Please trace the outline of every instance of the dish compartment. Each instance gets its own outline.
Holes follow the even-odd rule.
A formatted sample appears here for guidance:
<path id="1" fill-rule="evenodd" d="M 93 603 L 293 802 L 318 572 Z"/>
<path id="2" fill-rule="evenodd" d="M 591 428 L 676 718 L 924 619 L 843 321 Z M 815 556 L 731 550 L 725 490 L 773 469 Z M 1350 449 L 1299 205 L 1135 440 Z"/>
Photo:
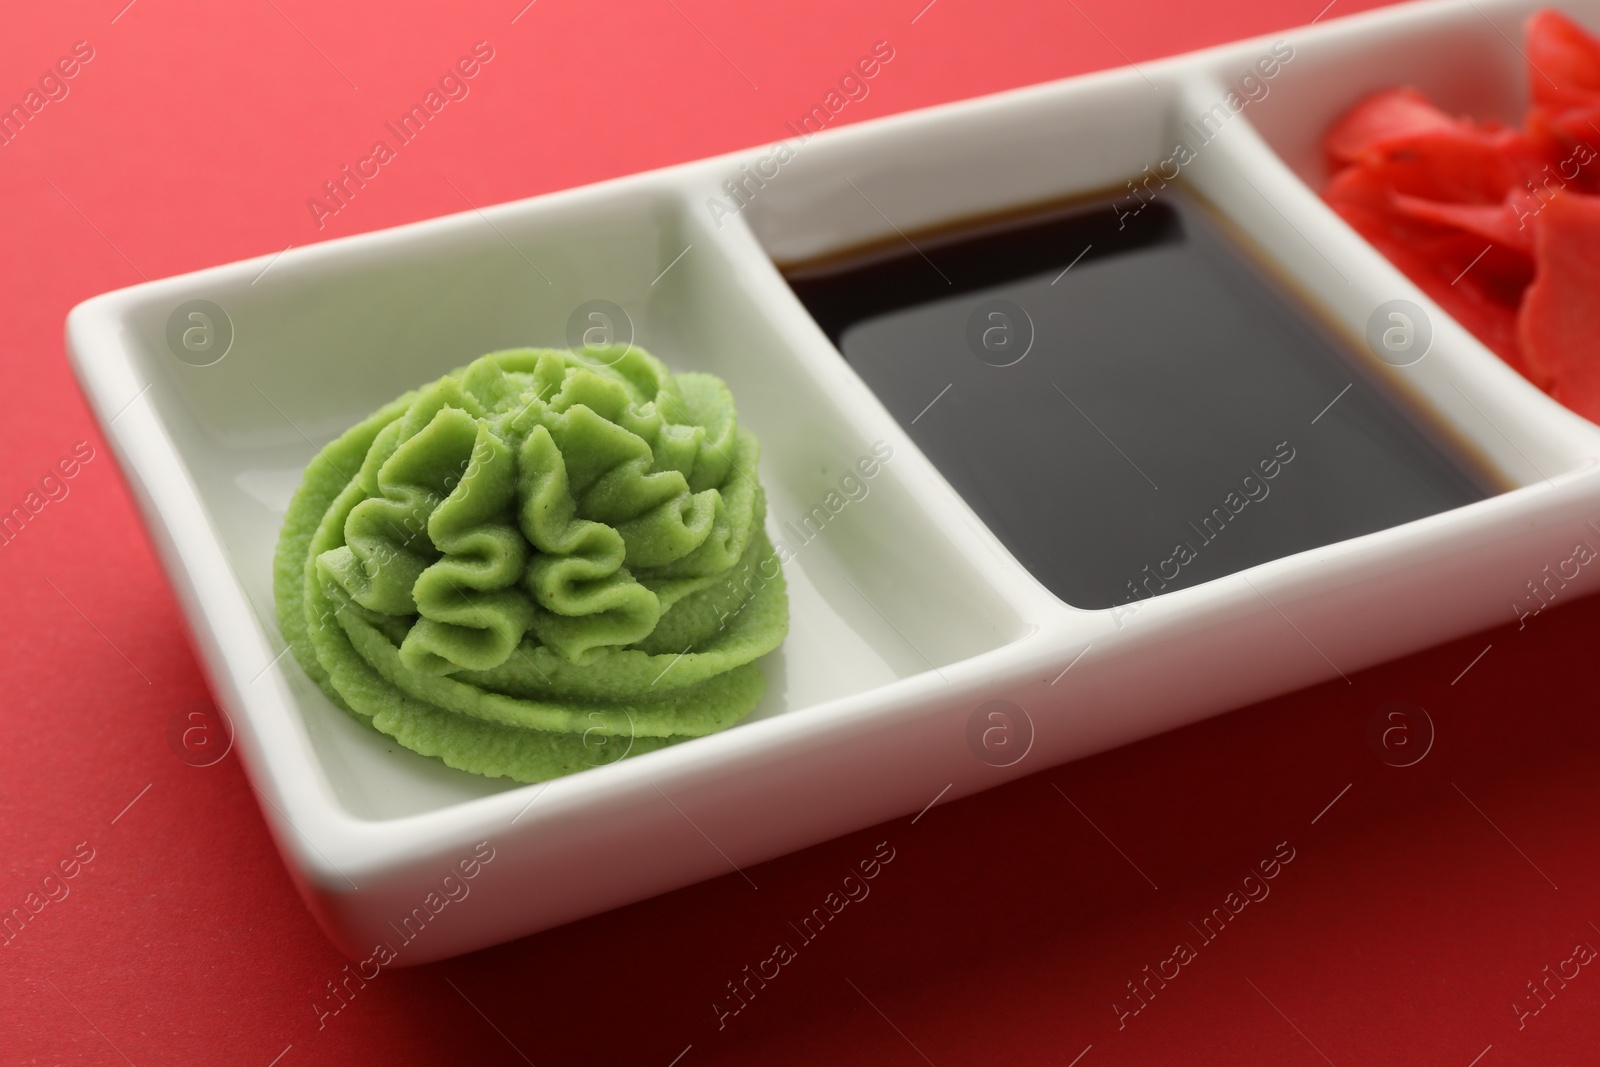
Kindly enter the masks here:
<path id="1" fill-rule="evenodd" d="M 1322 149 L 1323 135 L 1347 110 L 1373 91 L 1404 86 L 1417 88 L 1449 113 L 1519 125 L 1528 102 L 1527 63 L 1522 42 L 1524 22 L 1544 4 L 1499 1 L 1465 4 L 1414 4 L 1393 10 L 1385 34 L 1363 33 L 1360 19 L 1333 23 L 1314 34 L 1292 35 L 1297 52 L 1268 97 L 1248 110 L 1237 148 L 1272 208 L 1254 219 L 1242 214 L 1258 242 L 1281 251 L 1298 243 L 1316 248 L 1325 262 L 1321 276 L 1305 275 L 1360 337 L 1381 307 L 1400 300 L 1420 308 L 1433 333 L 1433 351 L 1412 366 L 1377 368 L 1402 388 L 1415 392 L 1477 442 L 1518 485 L 1539 484 L 1579 468 L 1600 451 L 1600 427 L 1559 404 L 1506 365 L 1328 207 L 1319 196 L 1330 175 Z M 1558 7 L 1593 31 L 1600 28 L 1600 3 L 1578 0 Z M 1226 196 L 1241 209 L 1264 199 L 1241 185 Z M 1287 233 L 1287 216 L 1293 216 L 1297 233 Z"/>
<path id="2" fill-rule="evenodd" d="M 707 207 L 743 246 L 749 274 L 773 308 L 785 305 L 782 337 L 866 419 L 930 445 L 918 451 L 919 483 L 932 508 L 959 514 L 972 532 L 1074 607 L 1120 612 L 1148 597 L 1462 507 L 1582 464 L 1593 437 L 1552 435 L 1540 412 L 1507 406 L 1482 379 L 1475 343 L 1445 318 L 1416 359 L 1398 362 L 1369 342 L 1369 324 L 1393 295 L 1360 273 L 1365 247 L 1325 247 L 1312 227 L 1328 214 L 1265 144 L 1251 123 L 1307 49 L 1279 39 L 1245 43 L 1195 62 L 1112 72 L 1056 87 L 950 106 L 935 125 L 909 116 L 889 129 L 855 128 L 731 161 L 703 185 Z M 1269 505 L 1260 463 L 1278 469 L 1273 450 L 1310 457 L 1301 500 Z M 1026 342 L 1016 357 L 978 351 L 973 317 L 993 303 Z M 1029 263 L 985 280 L 972 245 L 1050 226 L 989 254 Z M 1278 347 L 1235 360 L 1250 333 L 1228 330 L 1249 313 L 1278 333 Z M 1254 499 L 1268 518 L 1217 549 L 1220 531 Z M 1180 312 L 1198 326 L 1161 338 L 1148 321 Z M 1190 265 L 1156 254 L 1187 243 L 1206 246 Z M 1099 464 L 1091 477 L 1056 470 L 1076 457 Z M 1157 294 L 1142 307 L 1117 306 L 1139 296 L 1144 275 Z M 1151 219 L 1165 214 L 1182 237 L 1171 241 Z M 1037 495 L 1055 493 L 1073 506 L 1041 507 Z M 1255 96 L 1236 114 L 1224 102 Z M 1011 467 L 1039 472 L 1035 487 Z M 1231 254 L 1242 269 L 1224 278 Z"/>
<path id="3" fill-rule="evenodd" d="M 287 655 L 276 628 L 270 566 L 282 517 L 303 468 L 318 448 L 395 396 L 490 351 L 509 347 L 630 341 L 651 350 L 675 370 L 709 371 L 729 381 L 743 422 L 760 439 L 771 535 L 782 549 L 791 601 L 791 635 L 764 663 L 769 692 L 752 717 L 768 718 L 864 692 L 995 649 L 1027 632 L 1015 609 L 964 558 L 901 483 L 895 450 L 839 410 L 825 390 L 776 343 L 758 306 L 741 295 L 738 275 L 699 213 L 667 184 L 650 183 L 569 202 L 492 208 L 357 241 L 313 247 L 275 261 L 162 282 L 128 302 L 127 335 L 135 375 L 158 384 L 140 398 L 172 439 L 207 520 L 250 603 L 263 652 L 250 677 L 253 697 L 281 684 L 303 718 L 318 762 L 342 805 L 362 818 L 396 818 L 513 787 L 410 753 L 336 709 Z M 167 325 L 207 301 L 209 326 L 232 339 L 216 362 L 174 354 Z M 383 246 L 404 242 L 406 255 L 387 254 Z"/>

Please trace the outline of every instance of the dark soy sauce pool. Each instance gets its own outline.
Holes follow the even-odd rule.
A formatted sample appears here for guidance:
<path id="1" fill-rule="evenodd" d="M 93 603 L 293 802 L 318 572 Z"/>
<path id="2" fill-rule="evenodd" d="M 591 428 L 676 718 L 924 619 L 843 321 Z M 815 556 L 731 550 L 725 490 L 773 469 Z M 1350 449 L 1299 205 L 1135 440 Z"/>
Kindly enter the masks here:
<path id="1" fill-rule="evenodd" d="M 1403 405 L 1367 380 L 1337 337 L 1251 259 L 1196 200 L 1169 189 L 1135 215 L 1117 215 L 1108 200 L 928 235 L 785 270 L 789 284 L 845 357 L 959 493 L 1031 573 L 1063 600 L 1080 608 L 1107 608 L 1207 581 L 1261 563 L 1465 505 L 1499 491 L 1488 476 Z"/>

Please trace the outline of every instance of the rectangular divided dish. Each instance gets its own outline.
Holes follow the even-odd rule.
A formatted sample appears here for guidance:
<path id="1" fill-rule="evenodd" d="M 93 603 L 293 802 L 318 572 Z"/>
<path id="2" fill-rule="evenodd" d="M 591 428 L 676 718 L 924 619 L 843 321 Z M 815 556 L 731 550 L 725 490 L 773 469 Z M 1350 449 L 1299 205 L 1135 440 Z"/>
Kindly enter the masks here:
<path id="1" fill-rule="evenodd" d="M 481 841 L 496 850 L 467 907 L 449 909 L 398 954 L 402 965 L 450 956 L 603 911 L 1288 690 L 1324 681 L 1502 621 L 1546 563 L 1566 558 L 1600 509 L 1600 429 L 1549 400 L 1476 341 L 1320 202 L 1320 132 L 1366 91 L 1413 83 L 1450 110 L 1515 118 L 1523 107 L 1522 58 L 1510 43 L 1536 4 L 1445 1 L 1394 8 L 1185 56 L 841 128 L 808 138 L 730 214 L 727 182 L 774 171 L 769 147 L 297 250 L 109 293 L 75 308 L 67 325 L 72 364 L 139 501 L 280 850 L 312 910 L 341 950 L 363 958 Z M 767 697 L 748 722 L 721 733 L 535 786 L 474 777 L 407 751 L 334 708 L 286 652 L 274 618 L 270 564 L 284 508 L 315 451 L 386 401 L 493 348 L 570 344 L 572 322 L 594 308 L 673 368 L 723 376 L 761 446 L 769 531 L 790 544 L 791 635 L 766 661 Z M 1461 506 L 1118 607 L 1083 610 L 1058 599 L 1018 561 L 939 472 L 800 303 L 779 268 L 960 222 L 1117 188 L 1160 162 L 1209 115 L 1212 129 L 1181 175 L 1271 273 L 1345 340 L 1362 379 L 1415 413 L 1505 490 Z M 1401 368 L 1372 356 L 1363 339 L 1376 308 L 1395 299 L 1418 305 L 1433 327 L 1427 355 Z M 176 357 L 171 323 L 198 300 L 231 340 L 215 363 Z M 1278 56 L 1267 94 L 1236 115 L 1215 110 L 1262 56 Z M 1002 750 L 985 746 L 972 727 L 996 699 L 1014 705 Z M 1338 390 L 1305 409 L 1298 439 L 1314 449 L 1320 409 Z M 1600 1 L 1562 7 L 1596 29 Z M 862 458 L 887 456 L 869 479 L 858 476 Z M 804 542 L 784 531 L 815 515 Z"/>

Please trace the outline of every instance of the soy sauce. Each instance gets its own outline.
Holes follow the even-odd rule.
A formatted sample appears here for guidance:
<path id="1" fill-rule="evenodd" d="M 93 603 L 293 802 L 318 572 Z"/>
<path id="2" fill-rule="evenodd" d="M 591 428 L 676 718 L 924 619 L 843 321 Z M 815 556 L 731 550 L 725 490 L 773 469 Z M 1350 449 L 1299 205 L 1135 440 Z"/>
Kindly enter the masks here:
<path id="1" fill-rule="evenodd" d="M 909 238 L 784 270 L 790 286 L 847 360 L 957 491 L 1025 567 L 1060 599 L 1080 608 L 1110 608 L 1201 583 L 1270 560 L 1393 526 L 1485 498 L 1499 490 L 1488 473 L 1365 375 L 1342 338 L 1257 264 L 1200 202 L 1173 186 L 1134 213 L 1106 198 Z"/>

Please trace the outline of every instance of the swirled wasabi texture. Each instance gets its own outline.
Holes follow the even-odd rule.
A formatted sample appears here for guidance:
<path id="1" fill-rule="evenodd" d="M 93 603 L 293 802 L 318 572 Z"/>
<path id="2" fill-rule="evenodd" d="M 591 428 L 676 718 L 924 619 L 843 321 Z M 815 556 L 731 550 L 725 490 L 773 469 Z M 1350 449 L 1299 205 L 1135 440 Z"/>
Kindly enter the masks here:
<path id="1" fill-rule="evenodd" d="M 496 352 L 392 402 L 318 452 L 288 509 L 275 558 L 275 594 L 280 625 L 300 665 L 334 702 L 406 747 L 476 774 L 540 781 L 726 728 L 753 710 L 765 687 L 756 659 L 777 647 L 787 631 L 787 596 L 778 560 L 763 530 L 765 499 L 757 478 L 758 441 L 737 423 L 732 397 L 722 380 L 707 374 L 673 374 L 642 349 L 621 347 L 583 353 L 528 348 Z"/>

